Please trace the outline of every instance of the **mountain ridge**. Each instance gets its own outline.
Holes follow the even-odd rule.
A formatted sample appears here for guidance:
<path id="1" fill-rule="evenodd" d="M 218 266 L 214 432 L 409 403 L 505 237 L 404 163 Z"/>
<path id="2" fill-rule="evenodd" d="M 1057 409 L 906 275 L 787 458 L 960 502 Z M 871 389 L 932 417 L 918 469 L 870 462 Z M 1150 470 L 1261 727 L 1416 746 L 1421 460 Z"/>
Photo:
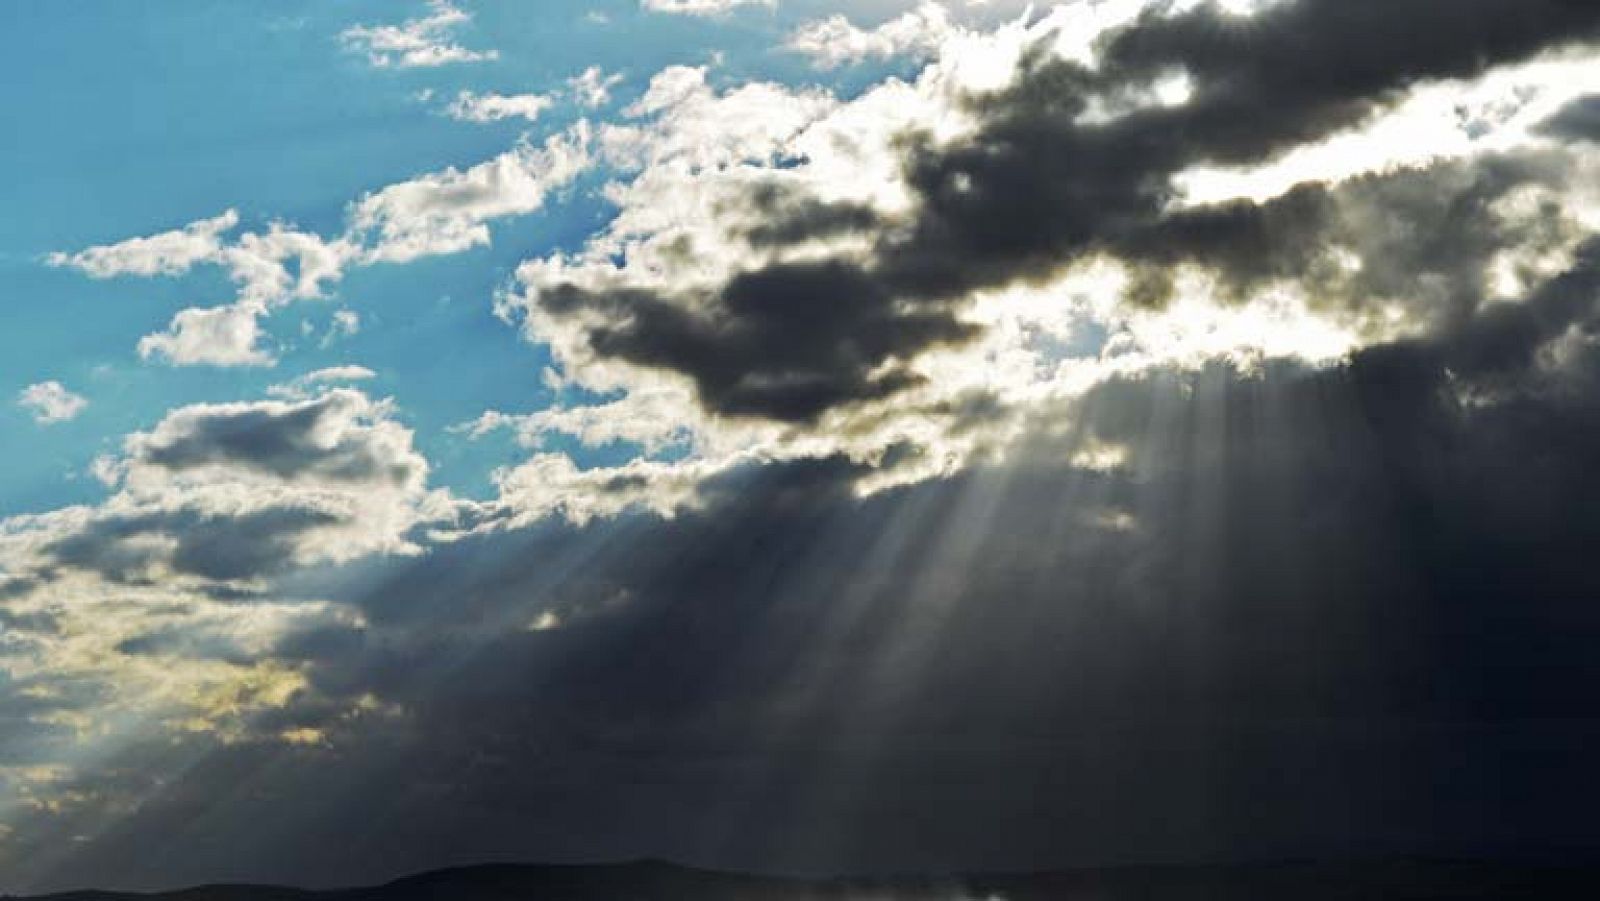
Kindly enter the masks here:
<path id="1" fill-rule="evenodd" d="M 493 863 L 456 866 L 421 872 L 374 885 L 319 889 L 252 883 L 220 883 L 149 892 L 84 889 L 37 895 L 0 895 L 5 901 L 858 901 L 1010 901 L 1158 899 L 1384 899 L 1600 898 L 1600 862 L 1565 865 L 1413 858 L 1350 862 L 1294 861 L 1246 864 L 1124 866 L 1023 872 L 811 878 L 761 875 L 700 868 L 657 859 L 581 864 Z"/>

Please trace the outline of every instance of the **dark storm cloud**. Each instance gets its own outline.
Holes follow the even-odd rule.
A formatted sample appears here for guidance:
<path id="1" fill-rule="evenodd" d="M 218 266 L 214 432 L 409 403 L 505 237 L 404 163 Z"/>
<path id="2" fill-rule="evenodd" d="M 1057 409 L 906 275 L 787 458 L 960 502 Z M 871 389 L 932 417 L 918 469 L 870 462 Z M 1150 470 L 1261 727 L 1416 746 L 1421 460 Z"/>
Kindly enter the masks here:
<path id="1" fill-rule="evenodd" d="M 371 430 L 350 427 L 333 443 L 328 442 L 327 428 L 345 423 L 368 404 L 365 398 L 352 392 L 334 391 L 314 400 L 293 404 L 264 404 L 208 409 L 174 422 L 139 445 L 138 459 L 151 465 L 179 472 L 205 466 L 235 466 L 290 480 L 309 476 L 349 482 L 389 482 L 402 486 L 419 475 L 420 460 L 373 443 Z"/>
<path id="2" fill-rule="evenodd" d="M 569 285 L 541 293 L 541 302 L 556 316 L 598 311 L 611 321 L 587 335 L 597 353 L 685 374 L 695 381 L 706 409 L 719 413 L 806 422 L 828 408 L 887 395 L 907 386 L 905 361 L 932 347 L 973 335 L 960 319 L 964 298 L 975 289 L 1050 277 L 1087 252 L 1107 252 L 1141 266 L 1129 300 L 1158 305 L 1168 297 L 1171 262 L 1186 261 L 1221 270 L 1240 288 L 1267 277 L 1317 281 L 1326 262 L 1317 251 L 1333 229 L 1355 232 L 1382 220 L 1338 223 L 1325 186 L 1310 185 L 1261 207 L 1245 202 L 1168 214 L 1175 174 L 1198 163 L 1254 163 L 1367 118 L 1425 79 L 1463 78 L 1600 34 L 1600 6 L 1574 0 L 1470 0 L 1466 2 L 1297 0 L 1242 19 L 1209 4 L 1179 15 L 1153 11 L 1102 39 L 1103 66 L 1093 71 L 1037 48 L 1026 54 L 1011 86 L 966 101 L 980 122 L 974 134 L 946 147 L 918 134 L 905 137 L 905 174 L 919 202 L 909 222 L 883 223 L 862 207 L 803 199 L 766 185 L 753 189 L 747 205 L 767 220 L 746 235 L 757 248 L 800 242 L 836 233 L 878 231 L 870 261 L 756 266 L 708 297 L 664 297 L 625 291 L 594 298 Z M 1083 119 L 1092 102 L 1124 99 L 1176 70 L 1189 74 L 1194 94 L 1182 106 L 1137 108 L 1104 122 Z M 1363 247 L 1397 278 L 1415 261 L 1441 263 L 1440 254 L 1467 256 L 1482 249 L 1479 235 L 1458 245 L 1412 237 L 1407 256 L 1387 247 Z M 1422 231 L 1483 222 L 1482 209 L 1422 209 L 1427 195 L 1397 196 L 1397 218 L 1427 212 L 1440 218 L 1416 224 Z M 1465 283 L 1451 286 L 1469 304 L 1480 287 Z"/>
<path id="3" fill-rule="evenodd" d="M 289 860 L 299 880 L 345 882 L 488 856 L 585 859 L 661 855 L 731 867 L 883 870 L 1054 866 L 1079 860 L 1506 853 L 1595 842 L 1591 750 L 1600 709 L 1600 571 L 1590 564 L 1600 516 L 1600 247 L 1518 303 L 1491 305 L 1430 336 L 1371 348 L 1331 370 L 1272 360 L 1247 373 L 1219 363 L 1198 372 L 1159 370 L 1110 380 L 1063 409 L 1039 410 L 1005 464 L 859 499 L 852 488 L 864 469 L 837 459 L 741 469 L 705 486 L 702 506 L 667 522 L 643 515 L 577 528 L 556 523 L 465 539 L 387 569 L 355 595 L 369 625 L 319 628 L 284 641 L 282 657 L 309 666 L 310 686 L 273 723 L 313 724 L 336 737 L 331 749 L 230 748 L 208 756 L 71 862 L 124 880 L 278 877 Z M 1068 462 L 1088 447 L 1125 447 L 1125 468 L 1090 472 Z M 346 720 L 347 700 L 369 696 L 404 713 Z M 238 786 L 248 786 L 250 818 L 226 814 Z M 184 877 L 148 868 L 154 859 L 184 861 Z M 530 629 L 548 611 L 559 627 Z"/>
<path id="4" fill-rule="evenodd" d="M 847 233 L 865 232 L 883 223 L 879 214 L 868 206 L 848 202 L 822 201 L 796 190 L 772 182 L 754 187 L 746 200 L 751 211 L 761 220 L 743 234 L 744 239 L 757 248 L 791 245 Z"/>
<path id="5" fill-rule="evenodd" d="M 1570 102 L 1542 125 L 1540 130 L 1549 135 L 1567 140 L 1600 143 L 1600 95 L 1590 94 Z"/>
<path id="6" fill-rule="evenodd" d="M 975 332 L 942 306 L 907 311 L 868 274 L 847 261 L 779 264 L 737 275 L 712 296 L 692 305 L 639 290 L 591 292 L 570 284 L 541 292 L 541 305 L 557 317 L 578 312 L 603 313 L 612 324 L 590 330 L 589 341 L 598 353 L 641 365 L 675 370 L 691 376 L 706 407 L 722 414 L 763 416 L 788 421 L 805 421 L 838 404 L 891 394 L 916 381 L 902 366 L 889 365 L 938 344 L 963 341 Z"/>

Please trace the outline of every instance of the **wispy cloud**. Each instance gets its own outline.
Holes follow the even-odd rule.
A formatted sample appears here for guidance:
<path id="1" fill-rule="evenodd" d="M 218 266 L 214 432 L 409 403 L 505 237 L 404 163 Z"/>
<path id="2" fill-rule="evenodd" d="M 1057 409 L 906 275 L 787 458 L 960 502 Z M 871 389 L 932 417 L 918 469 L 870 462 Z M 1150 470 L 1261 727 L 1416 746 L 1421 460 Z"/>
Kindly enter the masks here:
<path id="1" fill-rule="evenodd" d="M 182 275 L 198 263 L 215 258 L 222 246 L 221 236 L 239 225 L 238 211 L 230 209 L 215 217 L 199 220 L 181 228 L 143 237 L 134 238 L 108 245 L 98 245 L 73 253 L 55 252 L 46 259 L 51 266 L 75 268 L 94 278 L 104 279 L 127 275 L 148 277 Z"/>
<path id="2" fill-rule="evenodd" d="M 551 96 L 543 94 L 529 94 L 507 95 L 492 93 L 480 94 L 463 90 L 446 109 L 447 114 L 458 120 L 478 122 L 489 122 L 519 117 L 532 123 L 555 102 Z"/>
<path id="3" fill-rule="evenodd" d="M 430 0 L 430 13 L 426 16 L 408 20 L 399 25 L 354 26 L 341 33 L 341 39 L 348 48 L 365 54 L 374 67 L 413 68 L 492 60 L 499 57 L 496 50 L 472 50 L 455 41 L 451 35 L 457 28 L 471 20 L 471 14 L 444 0 Z"/>
<path id="4" fill-rule="evenodd" d="M 661 13 L 706 16 L 711 16 L 724 14 L 738 7 L 753 6 L 775 7 L 778 0 L 641 0 L 642 7 L 647 10 Z"/>

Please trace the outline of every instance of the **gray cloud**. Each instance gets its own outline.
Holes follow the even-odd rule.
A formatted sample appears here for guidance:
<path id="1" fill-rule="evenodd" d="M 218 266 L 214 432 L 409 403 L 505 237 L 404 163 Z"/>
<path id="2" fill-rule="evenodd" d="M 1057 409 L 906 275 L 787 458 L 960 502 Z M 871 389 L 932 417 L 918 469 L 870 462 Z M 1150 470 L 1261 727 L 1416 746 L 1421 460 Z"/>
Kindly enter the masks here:
<path id="1" fill-rule="evenodd" d="M 871 236 L 871 254 L 822 262 L 756 264 L 705 296 L 667 297 L 628 288 L 596 295 L 570 283 L 541 289 L 540 301 L 555 318 L 580 321 L 596 354 L 681 373 L 695 381 L 702 404 L 714 413 L 803 423 L 836 406 L 883 397 L 913 384 L 905 364 L 923 351 L 976 334 L 960 317 L 973 290 L 1049 278 L 1087 253 L 1109 253 L 1143 266 L 1129 299 L 1153 305 L 1166 300 L 1170 263 L 1184 261 L 1220 270 L 1240 289 L 1270 276 L 1328 288 L 1326 241 L 1342 237 L 1376 264 L 1344 286 L 1347 303 L 1375 289 L 1403 294 L 1437 274 L 1456 305 L 1474 304 L 1482 269 L 1466 261 L 1511 240 L 1486 213 L 1485 204 L 1539 174 L 1534 162 L 1503 161 L 1464 175 L 1459 167 L 1339 188 L 1310 184 L 1262 206 L 1245 201 L 1171 213 L 1175 175 L 1196 164 L 1254 164 L 1368 118 L 1425 80 L 1465 78 L 1600 34 L 1600 10 L 1589 4 L 1548 0 L 1476 0 L 1444 6 L 1423 0 L 1381 4 L 1296 0 L 1242 19 L 1207 4 L 1181 14 L 1153 10 L 1100 39 L 1101 66 L 1092 70 L 1038 46 L 1026 53 L 1011 85 L 965 101 L 979 123 L 974 133 L 948 144 L 914 133 L 903 139 L 905 176 L 917 200 L 908 221 L 887 222 L 858 205 L 796 197 L 766 185 L 752 189 L 747 204 L 766 220 L 746 235 L 756 248 L 790 245 L 842 233 Z M 1114 104 L 1177 70 L 1190 76 L 1192 96 L 1180 105 L 1139 107 L 1104 120 L 1086 116 L 1095 102 Z"/>
<path id="2" fill-rule="evenodd" d="M 327 510 L 293 506 L 269 506 L 239 515 L 228 515 L 193 509 L 177 509 L 148 514 L 100 519 L 48 545 L 44 551 L 53 565 L 92 571 L 112 581 L 146 582 L 166 576 L 156 565 L 165 564 L 180 573 L 221 581 L 252 579 L 281 571 L 297 559 L 300 542 L 312 531 L 341 524 L 341 517 Z"/>
<path id="3" fill-rule="evenodd" d="M 184 407 L 169 414 L 155 429 L 128 438 L 125 457 L 113 465 L 124 490 L 82 522 L 42 526 L 41 560 L 31 564 L 47 576 L 62 567 L 92 572 L 113 581 L 145 584 L 177 573 L 223 583 L 269 576 L 310 559 L 342 559 L 365 551 L 396 548 L 417 514 L 411 508 L 423 491 L 428 464 L 411 446 L 411 434 L 387 418 L 387 408 L 356 391 L 341 388 L 304 401 Z"/>
<path id="4" fill-rule="evenodd" d="M 723 414 L 806 422 L 839 403 L 889 395 L 915 382 L 915 376 L 896 364 L 936 344 L 961 342 L 976 333 L 947 306 L 935 303 L 907 310 L 866 271 L 844 261 L 779 264 L 735 276 L 714 295 L 691 304 L 639 290 L 592 292 L 570 284 L 541 292 L 541 304 L 555 316 L 598 312 L 609 324 L 592 328 L 587 337 L 597 353 L 641 365 L 679 371 L 691 376 L 706 407 Z"/>
<path id="5" fill-rule="evenodd" d="M 178 472 L 209 466 L 233 466 L 291 480 L 312 477 L 344 482 L 390 482 L 402 486 L 425 475 L 425 465 L 419 457 L 396 455 L 369 430 L 349 427 L 355 419 L 369 415 L 370 403 L 361 393 L 338 389 L 313 400 L 297 403 L 270 403 L 207 408 L 168 421 L 162 429 L 136 442 L 135 453 L 140 463 Z"/>

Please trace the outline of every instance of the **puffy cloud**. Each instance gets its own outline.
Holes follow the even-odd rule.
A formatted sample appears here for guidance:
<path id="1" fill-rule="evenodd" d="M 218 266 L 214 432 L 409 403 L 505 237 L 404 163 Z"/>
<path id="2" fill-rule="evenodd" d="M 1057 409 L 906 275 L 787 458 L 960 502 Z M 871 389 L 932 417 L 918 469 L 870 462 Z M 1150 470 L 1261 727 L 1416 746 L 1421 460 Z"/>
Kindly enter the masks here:
<path id="1" fill-rule="evenodd" d="M 276 362 L 271 349 L 262 346 L 266 335 L 260 321 L 293 300 L 321 297 L 352 266 L 408 261 L 424 255 L 454 253 L 489 242 L 489 221 L 532 212 L 542 207 L 549 193 L 571 182 L 590 165 L 588 123 L 581 122 L 538 145 L 524 143 L 494 158 L 464 170 L 450 168 L 380 188 L 348 206 L 345 233 L 329 239 L 277 221 L 225 243 L 219 236 L 237 225 L 238 215 L 232 211 L 176 231 L 50 258 L 54 264 L 78 267 L 93 276 L 179 274 L 200 263 L 222 267 L 238 288 L 235 300 L 224 306 L 187 308 L 175 315 L 165 331 L 144 336 L 137 346 L 142 357 L 163 359 L 175 365 L 266 366 Z M 355 333 L 360 323 L 355 311 L 340 310 L 323 342 Z"/>
<path id="2" fill-rule="evenodd" d="M 471 15 L 445 0 L 430 0 L 428 16 L 408 20 L 401 25 L 355 26 L 343 31 L 341 38 L 347 47 L 354 51 L 365 53 L 371 65 L 381 68 L 393 67 L 400 68 L 432 67 L 455 63 L 487 61 L 498 58 L 497 50 L 480 51 L 472 50 L 452 40 L 451 33 L 471 20 Z"/>
<path id="3" fill-rule="evenodd" d="M 230 305 L 210 308 L 188 308 L 175 315 L 167 331 L 144 336 L 138 343 L 139 354 L 144 358 L 159 357 L 179 366 L 202 365 L 227 366 L 266 366 L 274 364 L 274 357 L 260 346 L 262 335 L 259 319 L 267 311 L 264 304 L 241 301 Z"/>
<path id="4" fill-rule="evenodd" d="M 219 252 L 216 262 L 225 267 L 230 277 L 240 288 L 240 300 L 252 302 L 274 303 L 293 298 L 314 298 L 322 295 L 324 283 L 338 281 L 356 249 L 347 237 L 328 240 L 274 221 L 264 233 L 248 232 Z"/>
<path id="5" fill-rule="evenodd" d="M 19 393 L 17 403 L 33 417 L 36 422 L 45 425 L 68 421 L 77 417 L 90 404 L 85 398 L 69 390 L 58 381 L 51 380 L 27 386 Z"/>
<path id="6" fill-rule="evenodd" d="M 345 239 L 329 241 L 278 222 L 270 223 L 265 232 L 247 232 L 227 243 L 221 235 L 237 227 L 239 215 L 231 209 L 218 217 L 194 223 L 184 229 L 88 249 L 74 254 L 52 254 L 52 265 L 71 265 L 94 277 L 179 275 L 202 263 L 222 267 L 238 287 L 237 300 L 225 306 L 186 309 L 176 314 L 165 332 L 145 336 L 137 345 L 143 358 L 160 357 L 176 365 L 254 366 L 271 365 L 273 354 L 260 346 L 262 336 L 259 321 L 271 308 L 293 299 L 322 296 L 325 283 L 339 280 L 354 251 L 354 246 Z"/>
<path id="7" fill-rule="evenodd" d="M 312 400 L 297 403 L 271 402 L 190 406 L 171 413 L 152 431 L 130 437 L 125 444 L 129 483 L 141 482 L 140 474 L 152 469 L 161 473 L 161 485 L 168 474 L 212 472 L 237 476 L 242 472 L 261 473 L 286 482 L 376 483 L 414 492 L 426 476 L 426 465 L 410 448 L 410 433 L 387 419 L 388 407 L 354 391 L 338 388 Z M 322 380 L 369 376 L 367 370 L 313 372 L 311 378 Z"/>
<path id="8" fill-rule="evenodd" d="M 949 36 L 953 29 L 948 10 L 942 3 L 924 2 L 916 8 L 870 29 L 861 29 L 841 13 L 805 24 L 791 34 L 787 42 L 788 48 L 809 58 L 817 68 L 826 69 L 870 59 L 886 59 L 898 56 L 931 53 Z"/>

